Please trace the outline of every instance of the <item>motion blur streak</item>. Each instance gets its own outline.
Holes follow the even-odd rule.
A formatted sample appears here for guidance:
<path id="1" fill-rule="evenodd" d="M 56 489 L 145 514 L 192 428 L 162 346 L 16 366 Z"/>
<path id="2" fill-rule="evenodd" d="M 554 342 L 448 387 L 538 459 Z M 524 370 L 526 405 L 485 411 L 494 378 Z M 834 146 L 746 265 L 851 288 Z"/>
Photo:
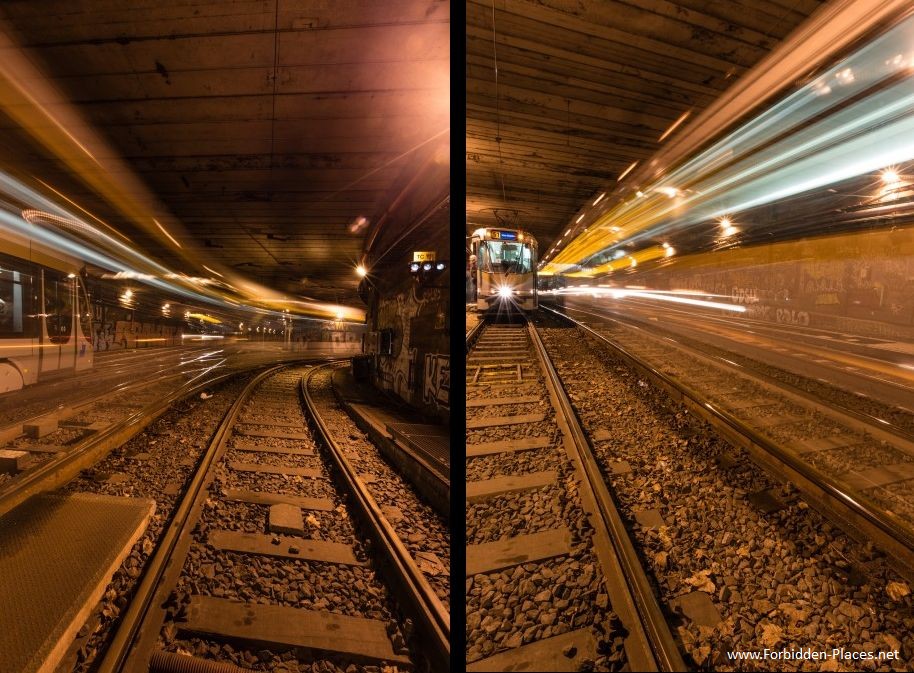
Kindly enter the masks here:
<path id="1" fill-rule="evenodd" d="M 45 151 L 102 199 L 112 211 L 162 243 L 181 264 L 194 269 L 204 265 L 217 266 L 202 250 L 184 248 L 178 240 L 190 240 L 181 223 L 168 215 L 165 208 L 128 166 L 55 87 L 10 36 L 0 30 L 0 108 L 21 130 L 35 141 L 37 148 Z M 225 295 L 242 302 L 232 304 L 240 309 L 273 311 L 279 318 L 282 308 L 315 319 L 336 318 L 356 322 L 364 322 L 364 311 L 351 307 L 329 307 L 318 302 L 288 301 L 286 296 L 254 283 L 243 283 L 243 276 L 234 273 L 228 280 L 250 288 L 247 292 L 228 292 L 229 284 L 205 288 L 191 276 L 174 272 L 69 213 L 34 189 L 0 172 L 0 211 L 13 210 L 38 225 L 23 229 L 24 222 L 8 212 L 0 212 L 0 230 L 8 228 L 28 238 L 41 239 L 55 248 L 112 271 L 128 271 L 176 281 L 170 283 L 138 277 L 160 289 L 175 291 L 193 299 L 221 305 L 230 300 Z M 131 240 L 35 175 L 34 180 L 127 241 Z M 17 209 L 10 201 L 19 201 L 22 205 Z M 428 142 L 444 134 L 445 130 L 430 138 Z"/>
<path id="2" fill-rule="evenodd" d="M 588 231 L 570 243 L 550 264 L 552 272 L 578 264 L 616 245 L 663 236 L 731 214 L 914 159 L 914 16 L 908 16 L 757 116 L 691 158 L 679 156 L 677 168 L 663 174 L 674 158 L 668 154 L 648 165 L 661 167 L 651 175 L 633 175 L 596 216 Z M 703 137 L 705 143 L 728 122 L 716 111 L 720 124 L 710 129 L 705 118 L 695 123 L 708 131 Z M 804 53 L 822 40 L 817 36 L 789 47 Z M 844 24 L 833 18 L 819 29 L 831 35 Z M 756 70 L 746 79 L 767 80 L 772 73 Z M 730 122 L 744 109 L 732 102 Z M 796 73 L 785 66 L 781 77 L 791 77 Z M 688 126 L 680 135 L 693 134 Z M 871 8 L 873 3 L 858 3 Z M 644 197 L 634 196 L 637 189 Z M 784 81 L 775 88 L 784 89 Z"/>
<path id="3" fill-rule="evenodd" d="M 580 288 L 568 288 L 556 291 L 556 294 L 575 296 L 576 295 L 587 295 L 595 298 L 606 297 L 614 299 L 624 299 L 629 297 L 639 299 L 650 299 L 667 302 L 676 303 L 741 313 L 747 311 L 746 307 L 736 304 L 696 299 L 686 295 L 694 295 L 694 292 L 662 291 L 644 290 L 624 288 L 603 288 L 599 287 L 586 289 Z"/>

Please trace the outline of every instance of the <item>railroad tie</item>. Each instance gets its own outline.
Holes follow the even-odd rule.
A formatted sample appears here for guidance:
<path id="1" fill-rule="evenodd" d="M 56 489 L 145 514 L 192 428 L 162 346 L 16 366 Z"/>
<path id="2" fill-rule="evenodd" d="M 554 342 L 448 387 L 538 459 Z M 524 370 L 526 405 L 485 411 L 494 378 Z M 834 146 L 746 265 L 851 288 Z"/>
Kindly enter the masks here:
<path id="1" fill-rule="evenodd" d="M 324 476 L 320 469 L 281 466 L 277 466 L 260 463 L 248 463 L 237 461 L 232 461 L 228 464 L 231 470 L 246 472 L 254 472 L 268 474 L 275 474 L 306 477 L 309 478 L 321 478 Z"/>
<path id="2" fill-rule="evenodd" d="M 514 536 L 491 542 L 467 545 L 466 550 L 466 577 L 475 575 L 497 571 L 523 564 L 571 554 L 571 533 L 565 526 L 554 529 L 533 533 Z"/>
<path id="3" fill-rule="evenodd" d="M 552 438 L 547 436 L 536 437 L 511 440 L 503 440 L 466 445 L 466 455 L 468 458 L 503 453 L 516 452 L 550 447 L 553 442 Z"/>
<path id="4" fill-rule="evenodd" d="M 268 645 L 275 648 L 299 647 L 314 650 L 348 655 L 370 661 L 382 661 L 409 664 L 409 657 L 395 653 L 383 621 L 283 606 L 245 603 L 205 596 L 192 596 L 186 612 L 186 620 L 178 624 L 180 631 Z"/>
<path id="5" fill-rule="evenodd" d="M 503 495 L 537 489 L 557 483 L 557 475 L 555 471 L 550 470 L 516 475 L 505 475 L 485 480 L 466 482 L 466 501 L 471 502 L 476 502 Z"/>

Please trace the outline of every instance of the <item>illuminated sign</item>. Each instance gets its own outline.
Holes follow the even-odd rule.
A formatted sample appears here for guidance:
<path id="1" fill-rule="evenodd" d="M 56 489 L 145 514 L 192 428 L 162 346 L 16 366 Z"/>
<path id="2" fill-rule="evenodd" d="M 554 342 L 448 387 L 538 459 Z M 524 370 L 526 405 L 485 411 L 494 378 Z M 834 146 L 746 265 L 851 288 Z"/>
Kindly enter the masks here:
<path id="1" fill-rule="evenodd" d="M 436 257 L 436 253 L 433 251 L 413 251 L 413 262 L 422 262 L 435 261 Z"/>
<path id="2" fill-rule="evenodd" d="M 490 232 L 491 238 L 498 240 L 508 240 L 512 241 L 517 240 L 517 232 L 513 231 L 507 231 L 493 230 Z"/>

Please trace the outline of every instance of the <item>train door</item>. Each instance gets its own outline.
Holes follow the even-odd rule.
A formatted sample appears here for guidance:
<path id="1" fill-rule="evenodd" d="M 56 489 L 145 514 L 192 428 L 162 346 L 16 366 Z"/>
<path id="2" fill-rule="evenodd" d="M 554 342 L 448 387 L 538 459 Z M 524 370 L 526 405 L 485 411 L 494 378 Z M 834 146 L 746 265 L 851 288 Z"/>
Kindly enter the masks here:
<path id="1" fill-rule="evenodd" d="M 88 312 L 88 304 L 82 284 L 75 274 L 59 275 L 49 270 L 42 270 L 41 285 L 42 310 L 40 314 L 42 318 L 40 334 L 41 342 L 41 361 L 40 370 L 42 374 L 71 369 L 80 370 L 92 367 L 92 351 L 90 343 L 83 331 L 79 305 L 84 303 Z M 82 288 L 83 302 L 80 301 L 80 292 Z"/>

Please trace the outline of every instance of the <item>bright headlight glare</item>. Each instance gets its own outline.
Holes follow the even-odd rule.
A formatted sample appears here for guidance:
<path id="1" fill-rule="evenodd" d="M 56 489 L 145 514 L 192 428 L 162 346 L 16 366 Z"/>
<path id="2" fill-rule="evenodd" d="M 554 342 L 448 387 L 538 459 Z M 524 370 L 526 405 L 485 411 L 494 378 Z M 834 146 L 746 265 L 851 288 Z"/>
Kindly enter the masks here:
<path id="1" fill-rule="evenodd" d="M 500 286 L 498 289 L 498 293 L 500 297 L 506 298 L 512 296 L 513 292 L 512 288 L 508 286 Z"/>

